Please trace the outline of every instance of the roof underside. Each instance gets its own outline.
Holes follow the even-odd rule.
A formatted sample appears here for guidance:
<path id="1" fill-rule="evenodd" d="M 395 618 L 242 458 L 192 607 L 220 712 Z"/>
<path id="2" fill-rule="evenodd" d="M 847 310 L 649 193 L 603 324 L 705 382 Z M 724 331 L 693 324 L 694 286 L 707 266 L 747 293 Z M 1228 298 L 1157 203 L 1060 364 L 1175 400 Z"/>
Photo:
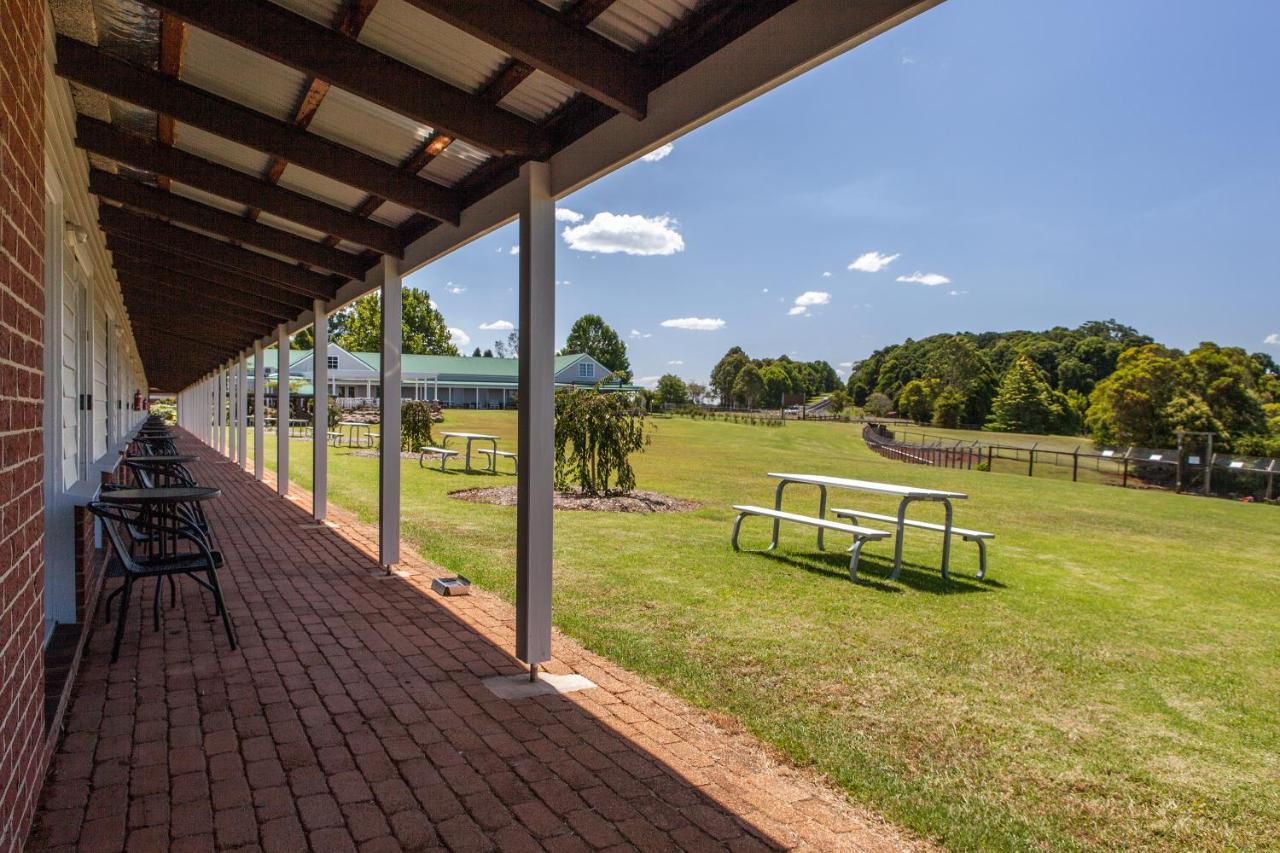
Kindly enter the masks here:
<path id="1" fill-rule="evenodd" d="M 309 311 L 314 299 L 333 300 L 345 286 L 446 223 L 450 224 L 515 178 L 522 162 L 550 158 L 617 115 L 643 123 L 650 94 L 798 0 L 361 0 L 68 0 L 54 4 L 57 73 L 71 82 L 77 109 L 77 144 L 90 154 L 90 182 L 151 386 L 175 391 Z M 912 5 L 904 0 L 858 0 L 877 25 Z"/>

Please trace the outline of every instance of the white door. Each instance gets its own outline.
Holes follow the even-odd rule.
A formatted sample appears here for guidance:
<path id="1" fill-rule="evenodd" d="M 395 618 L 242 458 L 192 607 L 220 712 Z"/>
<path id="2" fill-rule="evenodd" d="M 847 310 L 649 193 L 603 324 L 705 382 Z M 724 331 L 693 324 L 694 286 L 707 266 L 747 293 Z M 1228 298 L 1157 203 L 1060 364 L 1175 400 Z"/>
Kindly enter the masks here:
<path id="1" fill-rule="evenodd" d="M 59 391 L 60 395 L 62 462 L 62 489 L 70 489 L 80 480 L 84 463 L 82 457 L 81 379 L 82 347 L 81 323 L 85 298 L 84 283 L 77 274 L 74 258 L 66 258 L 62 287 L 61 346 Z"/>
<path id="2" fill-rule="evenodd" d="M 107 313 L 100 304 L 93 309 L 92 355 L 92 376 L 90 404 L 92 420 L 91 438 L 92 446 L 91 459 L 96 460 L 102 459 L 107 451 L 110 428 L 109 355 L 108 357 L 110 332 Z"/>

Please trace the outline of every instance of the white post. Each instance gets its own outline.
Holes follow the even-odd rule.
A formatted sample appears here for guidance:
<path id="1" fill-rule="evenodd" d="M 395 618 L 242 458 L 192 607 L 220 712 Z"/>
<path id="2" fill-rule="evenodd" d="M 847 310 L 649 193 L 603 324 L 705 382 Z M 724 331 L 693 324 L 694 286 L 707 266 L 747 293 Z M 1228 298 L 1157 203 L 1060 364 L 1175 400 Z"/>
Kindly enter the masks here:
<path id="1" fill-rule="evenodd" d="M 289 338 L 286 325 L 281 324 L 277 330 L 277 463 L 278 493 L 283 496 L 288 492 L 289 434 Z"/>
<path id="2" fill-rule="evenodd" d="M 550 166 L 543 162 L 528 162 L 520 168 L 522 191 L 519 224 L 519 382 L 516 580 L 516 657 L 531 666 L 531 677 L 536 674 L 536 665 L 551 658 L 552 551 L 553 533 L 555 242 L 554 201 L 550 194 Z"/>
<path id="3" fill-rule="evenodd" d="M 226 374 L 225 365 L 220 365 L 216 378 L 216 414 L 217 432 L 215 440 L 218 453 L 225 453 L 226 447 L 225 443 L 226 439 Z"/>
<path id="4" fill-rule="evenodd" d="M 228 409 L 229 413 L 228 430 L 228 458 L 233 461 L 238 457 L 238 441 L 239 435 L 238 426 L 239 410 L 237 401 L 238 375 L 234 361 L 229 361 L 227 367 Z"/>
<path id="5" fill-rule="evenodd" d="M 313 375 L 313 406 L 314 410 L 313 429 L 313 516 L 317 521 L 323 521 L 326 515 L 327 503 L 327 424 L 328 415 L 327 318 L 325 302 L 321 299 L 315 299 L 313 303 L 314 324 Z"/>
<path id="6" fill-rule="evenodd" d="M 237 460 L 240 468 L 244 469 L 247 459 L 247 402 L 246 398 L 247 390 L 247 356 L 242 352 L 237 364 L 237 404 L 238 418 L 237 427 L 239 435 L 238 448 L 239 454 Z"/>
<path id="7" fill-rule="evenodd" d="M 382 257 L 382 286 L 381 290 L 382 320 L 380 419 L 381 442 L 379 450 L 379 528 L 379 562 L 390 573 L 391 566 L 399 562 L 400 506 L 401 389 L 402 321 L 402 282 L 397 260 L 388 254 Z"/>
<path id="8" fill-rule="evenodd" d="M 254 475 L 260 482 L 264 476 L 264 439 L 265 435 L 264 412 L 265 373 L 263 344 L 261 339 L 254 341 L 254 410 L 255 414 L 254 431 L 255 442 L 254 453 Z"/>

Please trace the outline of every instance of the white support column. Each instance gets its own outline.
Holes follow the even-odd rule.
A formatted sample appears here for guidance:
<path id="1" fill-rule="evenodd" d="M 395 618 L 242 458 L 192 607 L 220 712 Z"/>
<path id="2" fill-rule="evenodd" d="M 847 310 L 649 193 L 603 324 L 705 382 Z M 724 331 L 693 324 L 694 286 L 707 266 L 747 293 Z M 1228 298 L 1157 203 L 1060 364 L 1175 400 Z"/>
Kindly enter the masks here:
<path id="1" fill-rule="evenodd" d="M 379 492 L 379 563 L 390 573 L 392 566 L 399 562 L 401 461 L 400 454 L 401 441 L 402 311 L 402 281 L 397 259 L 385 254 L 382 259 L 382 339 L 380 369 L 381 388 L 380 401 Z"/>
<path id="2" fill-rule="evenodd" d="M 237 462 L 242 470 L 245 466 L 247 459 L 247 355 L 242 352 L 237 363 L 237 409 L 238 413 L 237 428 L 239 436 Z"/>
<path id="3" fill-rule="evenodd" d="M 287 495 L 288 490 L 289 444 L 289 338 L 286 325 L 281 324 L 277 330 L 277 475 L 278 484 L 277 490 L 280 495 Z"/>
<path id="4" fill-rule="evenodd" d="M 215 444 L 217 451 L 221 454 L 225 454 L 226 448 L 226 402 L 227 398 L 226 389 L 226 373 L 225 364 L 219 366 L 216 378 L 215 400 L 216 412 L 216 429 Z"/>
<path id="5" fill-rule="evenodd" d="M 265 435 L 264 412 L 265 370 L 263 345 L 261 339 L 254 341 L 254 436 L 255 440 L 254 453 L 254 475 L 260 482 L 264 477 L 264 439 Z"/>
<path id="6" fill-rule="evenodd" d="M 238 374 L 235 361 L 230 361 L 227 367 L 228 409 L 229 414 L 228 427 L 228 458 L 233 461 L 238 457 L 238 443 L 239 433 L 238 429 L 239 407 L 237 402 Z"/>
<path id="7" fill-rule="evenodd" d="M 324 521 L 327 510 L 327 461 L 328 399 L 327 314 L 324 300 L 316 299 L 313 303 L 314 326 L 313 331 L 314 343 L 313 358 L 313 400 L 314 408 L 313 431 L 313 517 L 318 521 Z"/>
<path id="8" fill-rule="evenodd" d="M 521 209 L 519 220 L 519 382 L 516 580 L 516 657 L 530 665 L 533 678 L 538 664 L 551 658 L 552 549 L 553 533 L 555 246 L 554 201 L 550 193 L 550 169 L 548 163 L 530 162 L 520 167 Z"/>

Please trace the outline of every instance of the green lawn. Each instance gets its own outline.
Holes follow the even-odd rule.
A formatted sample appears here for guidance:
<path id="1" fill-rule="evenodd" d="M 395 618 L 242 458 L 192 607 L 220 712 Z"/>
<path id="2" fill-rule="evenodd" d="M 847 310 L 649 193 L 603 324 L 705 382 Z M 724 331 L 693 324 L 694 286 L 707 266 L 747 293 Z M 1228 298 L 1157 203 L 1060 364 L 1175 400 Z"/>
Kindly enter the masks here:
<path id="1" fill-rule="evenodd" d="M 1264 848 L 1280 839 L 1280 508 L 1088 484 L 914 466 L 884 460 L 864 449 L 856 425 L 794 422 L 775 428 L 673 418 L 657 420 L 652 446 L 636 462 L 639 486 L 701 501 L 704 508 L 678 515 L 557 514 L 555 621 L 568 635 L 701 706 L 728 714 L 797 761 L 825 773 L 858 801 L 955 849 Z M 872 544 L 864 551 L 865 586 L 850 583 L 843 552 L 816 553 L 811 532 L 786 527 L 779 554 L 735 553 L 730 549 L 731 502 L 770 502 L 769 469 L 810 471 L 960 490 L 971 495 L 957 509 L 957 523 L 997 532 L 988 582 L 942 582 L 935 569 L 940 540 L 928 533 L 909 534 L 902 583 L 887 583 L 891 543 Z M 515 510 L 456 501 L 447 491 L 514 478 L 439 473 L 404 462 L 404 534 L 430 558 L 509 599 L 513 596 Z M 376 460 L 331 450 L 330 499 L 373 521 L 376 513 Z M 498 432 L 508 450 L 515 444 L 515 413 L 449 411 L 447 428 Z M 295 481 L 310 486 L 310 444 L 294 441 L 290 473 Z M 972 544 L 955 542 L 953 568 L 971 577 L 977 559 Z M 787 506 L 813 512 L 817 498 L 795 486 Z M 764 545 L 765 523 L 747 521 L 743 546 Z M 867 509 L 892 510 L 889 502 L 861 495 L 839 499 Z"/>

